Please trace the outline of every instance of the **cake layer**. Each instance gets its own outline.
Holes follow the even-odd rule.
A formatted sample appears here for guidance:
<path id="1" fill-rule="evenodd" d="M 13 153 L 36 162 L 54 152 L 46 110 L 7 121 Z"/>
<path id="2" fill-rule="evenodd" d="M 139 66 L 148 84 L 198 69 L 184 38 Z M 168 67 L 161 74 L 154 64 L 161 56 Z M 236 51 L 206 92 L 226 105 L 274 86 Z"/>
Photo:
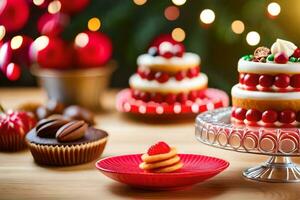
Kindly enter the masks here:
<path id="1" fill-rule="evenodd" d="M 155 57 L 148 54 L 144 54 L 140 55 L 137 59 L 137 63 L 139 67 L 153 69 L 151 70 L 158 71 L 171 72 L 175 73 L 182 70 L 187 70 L 190 68 L 195 67 L 200 65 L 200 58 L 197 54 L 191 53 L 184 53 L 182 57 L 179 57 L 165 58 L 161 56 L 155 56 Z"/>
<path id="2" fill-rule="evenodd" d="M 264 74 L 268 74 L 273 75 L 281 73 L 286 74 L 300 74 L 300 63 L 297 63 L 289 62 L 285 64 L 278 64 L 273 62 L 269 62 L 265 63 L 259 62 L 247 61 L 241 58 L 238 63 L 238 71 L 241 73 L 245 73 Z"/>
<path id="3" fill-rule="evenodd" d="M 129 80 L 129 84 L 131 88 L 136 90 L 148 92 L 157 92 L 166 94 L 167 93 L 175 93 L 188 92 L 194 90 L 201 90 L 207 88 L 208 79 L 206 75 L 204 73 L 200 73 L 197 77 L 191 79 L 187 78 L 184 79 L 180 81 L 177 81 L 174 77 L 170 78 L 167 82 L 163 83 L 159 83 L 159 82 L 155 80 L 149 81 L 145 79 L 143 79 L 137 74 L 132 75 Z"/>

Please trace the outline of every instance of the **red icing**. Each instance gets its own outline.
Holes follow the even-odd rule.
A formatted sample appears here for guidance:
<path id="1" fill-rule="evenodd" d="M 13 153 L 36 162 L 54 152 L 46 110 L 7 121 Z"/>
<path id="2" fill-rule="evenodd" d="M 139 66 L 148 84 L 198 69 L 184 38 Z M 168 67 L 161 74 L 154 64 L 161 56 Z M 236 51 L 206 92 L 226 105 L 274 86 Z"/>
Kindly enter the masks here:
<path id="1" fill-rule="evenodd" d="M 171 149 L 169 145 L 164 142 L 159 142 L 155 144 L 150 147 L 147 152 L 148 155 L 155 155 L 169 153 Z"/>

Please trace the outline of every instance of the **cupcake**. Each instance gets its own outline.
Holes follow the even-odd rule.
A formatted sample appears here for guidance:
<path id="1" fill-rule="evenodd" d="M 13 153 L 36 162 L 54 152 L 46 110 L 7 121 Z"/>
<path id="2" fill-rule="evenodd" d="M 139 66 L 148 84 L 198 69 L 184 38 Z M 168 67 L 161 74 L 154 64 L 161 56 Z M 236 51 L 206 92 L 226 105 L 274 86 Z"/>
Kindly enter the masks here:
<path id="1" fill-rule="evenodd" d="M 45 165 L 64 166 L 75 165 L 85 163 L 93 160 L 99 157 L 102 153 L 105 147 L 107 141 L 108 135 L 105 131 L 88 126 L 87 122 L 76 120 L 70 120 L 62 118 L 60 119 L 45 119 L 40 121 L 34 129 L 29 132 L 26 138 L 29 148 L 34 159 L 39 164 Z"/>
<path id="2" fill-rule="evenodd" d="M 36 121 L 34 117 L 31 113 L 27 112 L 8 111 L 7 113 L 4 112 L 0 113 L 0 151 L 18 151 L 23 149 L 26 148 L 25 135 L 35 126 L 36 122 Z M 1 111 L 1 106 L 0 109 Z"/>
<path id="3" fill-rule="evenodd" d="M 142 158 L 141 156 L 143 162 L 139 165 L 140 169 L 142 169 L 148 172 L 157 173 L 167 173 L 174 172 L 182 168 L 183 166 L 179 156 L 177 155 L 177 151 L 175 147 L 171 147 L 167 144 L 164 142 L 158 142 L 158 143 L 152 146 L 148 149 L 147 153 L 142 155 Z"/>

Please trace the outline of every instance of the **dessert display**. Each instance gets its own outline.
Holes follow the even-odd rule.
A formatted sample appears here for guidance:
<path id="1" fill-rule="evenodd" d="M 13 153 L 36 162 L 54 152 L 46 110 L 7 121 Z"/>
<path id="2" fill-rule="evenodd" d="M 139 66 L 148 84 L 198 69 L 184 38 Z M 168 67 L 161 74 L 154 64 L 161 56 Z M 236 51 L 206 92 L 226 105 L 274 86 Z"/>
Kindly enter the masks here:
<path id="1" fill-rule="evenodd" d="M 177 155 L 177 151 L 175 147 L 171 147 L 167 144 L 164 142 L 158 142 L 158 143 L 154 145 L 149 148 L 146 154 L 143 154 L 141 158 L 142 158 L 143 162 L 139 165 L 140 168 L 146 171 L 156 173 L 167 173 L 176 171 L 182 168 L 183 164 L 180 159 L 181 158 Z"/>
<path id="2" fill-rule="evenodd" d="M 232 121 L 239 123 L 244 123 L 248 125 L 274 127 L 285 127 L 298 126 L 300 121 L 300 49 L 294 44 L 288 41 L 280 39 L 277 39 L 270 49 L 266 47 L 260 47 L 256 49 L 253 55 L 247 55 L 240 59 L 238 63 L 239 83 L 233 87 L 231 92 L 232 96 L 233 111 L 232 112 Z"/>
<path id="3" fill-rule="evenodd" d="M 0 113 L 0 151 L 18 151 L 24 149 L 26 146 L 25 137 L 28 132 L 29 131 L 35 126 L 36 122 L 36 120 L 32 114 L 28 112 L 23 112 L 11 111 L 5 112 L 0 105 L 1 110 Z"/>
<path id="4" fill-rule="evenodd" d="M 53 119 L 44 119 L 38 122 L 37 126 L 29 132 L 26 138 L 29 148 L 34 159 L 38 164 L 47 165 L 64 166 L 82 164 L 93 160 L 99 157 L 102 153 L 105 147 L 107 141 L 108 135 L 105 131 L 91 127 L 83 120 L 72 120 L 65 118 L 57 118 Z"/>
<path id="5" fill-rule="evenodd" d="M 152 114 L 156 115 L 169 114 L 193 114 L 228 105 L 227 95 L 220 91 L 212 89 L 208 89 L 208 77 L 200 69 L 201 59 L 197 54 L 185 51 L 185 46 L 181 43 L 174 40 L 168 35 L 164 35 L 155 39 L 149 48 L 147 53 L 140 55 L 137 59 L 137 72 L 130 77 L 129 81 L 130 89 L 122 90 L 117 97 L 117 109 L 120 111 L 141 114 Z"/>

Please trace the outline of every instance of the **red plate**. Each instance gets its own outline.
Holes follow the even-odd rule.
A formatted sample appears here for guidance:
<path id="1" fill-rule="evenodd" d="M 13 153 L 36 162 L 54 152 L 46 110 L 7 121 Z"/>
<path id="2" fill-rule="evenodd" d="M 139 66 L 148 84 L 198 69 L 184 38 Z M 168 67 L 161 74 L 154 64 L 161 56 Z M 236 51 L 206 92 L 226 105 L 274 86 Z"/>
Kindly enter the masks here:
<path id="1" fill-rule="evenodd" d="M 137 114 L 142 115 L 172 115 L 193 114 L 197 114 L 209 110 L 222 107 L 227 107 L 229 104 L 229 100 L 228 95 L 224 92 L 220 90 L 210 88 L 204 91 L 205 98 L 199 99 L 194 102 L 188 100 L 185 104 L 177 103 L 171 105 L 164 103 L 148 102 L 148 103 L 132 98 L 131 90 L 127 88 L 119 92 L 116 99 L 116 104 L 117 110 L 121 112 Z"/>
<path id="2" fill-rule="evenodd" d="M 152 173 L 146 172 L 140 169 L 138 165 L 142 162 L 141 158 L 141 154 L 135 154 L 131 155 L 127 155 L 111 157 L 102 159 L 97 162 L 96 166 L 103 174 L 112 179 L 122 183 L 127 184 L 134 187 L 153 190 L 168 190 L 181 189 L 195 184 L 203 181 L 216 175 L 226 169 L 230 165 L 227 161 L 220 159 L 212 157 L 200 155 L 188 154 L 179 154 L 180 158 L 184 165 L 182 169 L 172 173 Z"/>

